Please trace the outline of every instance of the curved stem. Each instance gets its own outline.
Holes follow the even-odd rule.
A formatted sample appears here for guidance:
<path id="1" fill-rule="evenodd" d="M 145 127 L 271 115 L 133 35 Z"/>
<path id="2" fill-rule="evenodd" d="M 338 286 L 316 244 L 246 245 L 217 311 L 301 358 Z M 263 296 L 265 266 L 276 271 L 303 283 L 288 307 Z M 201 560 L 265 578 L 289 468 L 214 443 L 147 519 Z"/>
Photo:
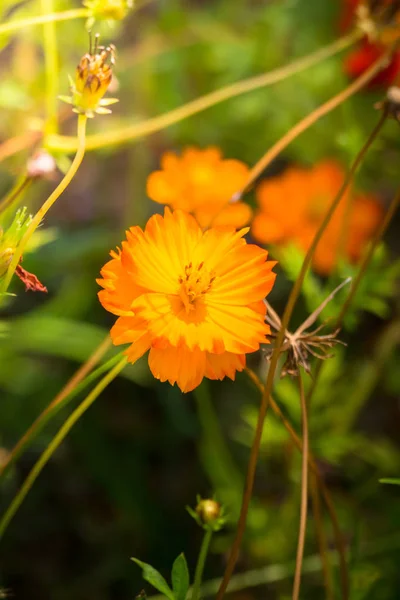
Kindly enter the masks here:
<path id="1" fill-rule="evenodd" d="M 29 17 L 25 19 L 15 20 L 1 24 L 0 25 L 0 36 L 3 34 L 8 34 L 31 26 L 60 21 L 64 21 L 79 18 L 88 18 L 90 15 L 90 11 L 85 8 L 78 8 L 65 11 L 39 15 L 35 17 Z"/>
<path id="2" fill-rule="evenodd" d="M 303 442 L 302 459 L 301 494 L 300 519 L 298 542 L 297 551 L 295 572 L 292 597 L 292 600 L 298 600 L 299 598 L 302 567 L 304 551 L 307 517 L 308 487 L 308 471 L 309 449 L 308 424 L 307 409 L 303 382 L 300 370 L 298 377 L 302 418 L 302 438 Z"/>
<path id="3" fill-rule="evenodd" d="M 346 88 L 329 100 L 320 106 L 300 121 L 272 146 L 250 171 L 248 178 L 244 186 L 237 194 L 238 197 L 242 196 L 251 186 L 258 177 L 277 156 L 295 139 L 321 118 L 336 108 L 366 85 L 386 64 L 393 50 L 391 48 L 357 79 Z"/>
<path id="4" fill-rule="evenodd" d="M 108 372 L 106 376 L 102 379 L 68 418 L 50 443 L 41 455 L 28 475 L 0 522 L 0 538 L 1 538 L 11 520 L 14 516 L 39 475 L 46 464 L 65 438 L 71 429 L 84 413 L 93 403 L 110 382 L 117 376 L 127 363 L 126 356 L 116 366 Z"/>
<path id="5" fill-rule="evenodd" d="M 209 527 L 205 532 L 200 550 L 195 572 L 194 583 L 191 598 L 191 600 L 199 600 L 200 588 L 202 583 L 202 579 L 206 560 L 208 553 L 210 544 L 213 534 L 213 530 Z"/>
<path id="6" fill-rule="evenodd" d="M 9 192 L 0 202 L 0 215 L 8 208 L 12 205 L 17 198 L 27 189 L 32 182 L 32 178 L 26 175 L 21 176 Z"/>
<path id="7" fill-rule="evenodd" d="M 104 372 L 110 369 L 116 361 L 120 359 L 119 355 L 112 358 L 93 372 L 91 375 L 88 375 L 95 365 L 101 358 L 109 347 L 111 342 L 108 336 L 89 358 L 77 371 L 63 388 L 35 420 L 25 433 L 20 439 L 9 454 L 5 462 L 0 466 L 0 478 L 4 477 L 11 467 L 42 429 L 55 414 L 68 403 L 85 387 Z"/>
<path id="8" fill-rule="evenodd" d="M 45 134 L 53 134 L 57 133 L 58 127 L 57 123 L 58 81 L 59 68 L 58 61 L 58 54 L 55 21 L 53 20 L 43 24 L 44 41 L 43 45 L 44 53 L 45 70 L 46 80 L 46 92 L 45 96 L 46 106 L 46 115 Z M 53 14 L 54 5 L 53 0 L 41 0 L 41 7 L 43 15 Z"/>
<path id="9" fill-rule="evenodd" d="M 382 238 L 386 232 L 388 227 L 400 204 L 400 188 L 391 201 L 385 216 L 377 230 L 368 249 L 361 262 L 358 272 L 351 285 L 349 293 L 333 326 L 333 329 L 341 328 L 346 315 L 356 294 L 360 284 L 376 249 Z M 310 403 L 318 382 L 324 364 L 321 360 L 317 365 L 307 397 L 307 402 Z"/>
<path id="10" fill-rule="evenodd" d="M 6 274 L 0 286 L 0 292 L 6 292 L 14 272 L 30 239 L 51 207 L 65 190 L 75 175 L 83 159 L 85 152 L 85 141 L 86 125 L 87 119 L 86 115 L 78 115 L 78 134 L 79 144 L 77 152 L 73 161 L 67 173 L 59 184 L 35 215 L 14 253 L 13 257 Z"/>
<path id="11" fill-rule="evenodd" d="M 296 60 L 284 67 L 273 70 L 267 73 L 237 82 L 205 95 L 160 116 L 116 130 L 87 137 L 87 150 L 97 149 L 105 146 L 109 147 L 129 142 L 161 130 L 220 103 L 248 92 L 279 82 L 320 62 L 350 46 L 361 37 L 358 31 L 341 38 L 329 45 L 311 54 Z M 73 152 L 76 148 L 76 138 L 65 136 L 48 136 L 45 142 L 47 149 L 68 152 Z"/>

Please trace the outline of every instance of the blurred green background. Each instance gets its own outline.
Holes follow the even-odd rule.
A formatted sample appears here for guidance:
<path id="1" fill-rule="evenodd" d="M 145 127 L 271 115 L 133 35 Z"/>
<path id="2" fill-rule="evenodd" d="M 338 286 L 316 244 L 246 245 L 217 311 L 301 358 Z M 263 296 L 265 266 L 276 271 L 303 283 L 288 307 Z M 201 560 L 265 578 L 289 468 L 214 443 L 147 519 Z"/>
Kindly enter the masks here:
<path id="1" fill-rule="evenodd" d="M 166 577 L 177 554 L 184 550 L 193 573 L 202 533 L 184 508 L 195 504 L 196 493 L 224 500 L 232 523 L 215 537 L 205 579 L 221 576 L 232 539 L 260 398 L 243 373 L 236 382 L 211 382 L 189 395 L 151 378 L 145 358 L 124 372 L 85 414 L 41 474 L 1 542 L 1 585 L 20 600 L 124 600 L 135 597 L 143 587 L 151 594 L 131 556 L 155 565 Z M 307 113 L 347 85 L 341 54 L 275 85 L 234 98 L 142 139 L 89 152 L 74 181 L 48 216 L 42 231 L 51 227 L 51 240 L 24 259 L 24 267 L 38 275 L 48 288 L 48 295 L 25 293 L 19 280 L 13 283 L 14 297 L 0 315 L 0 445 L 6 454 L 79 366 L 105 337 L 114 319 L 98 304 L 96 276 L 129 225 L 142 224 L 160 207 L 145 197 L 146 177 L 158 167 L 164 150 L 180 151 L 187 145 L 220 147 L 225 155 L 253 165 L 274 142 Z M 397 217 L 369 272 L 365 288 L 343 337 L 349 346 L 336 349 L 334 358 L 327 362 L 311 411 L 311 445 L 333 497 L 350 550 L 351 600 L 396 600 L 400 595 L 400 487 L 379 484 L 379 477 L 400 476 L 399 296 L 396 289 L 399 221 Z M 89 123 L 88 133 L 111 131 L 156 116 L 230 83 L 279 67 L 338 38 L 341 1 L 331 0 L 151 0 L 120 23 L 97 23 L 103 43 L 114 42 L 118 52 L 115 73 L 119 88 L 110 95 L 120 98 L 111 116 L 99 116 Z M 292 565 L 296 550 L 300 485 L 300 458 L 272 413 L 267 421 L 247 531 L 238 566 L 240 572 L 275 564 Z M 45 120 L 43 28 L 37 25 L 0 39 L 0 157 L 6 140 L 24 138 Z M 361 92 L 304 133 L 270 167 L 267 174 L 279 173 L 290 162 L 308 166 L 331 156 L 348 168 L 378 118 L 373 103 L 382 98 L 383 90 Z M 379 194 L 385 206 L 399 185 L 399 126 L 393 121 L 387 123 L 356 178 L 360 189 Z M 59 59 L 59 94 L 68 92 L 68 77 L 89 45 L 83 18 L 56 24 Z M 72 407 L 60 412 L 14 467 L 1 488 L 1 507 L 5 509 L 26 475 Z M 30 145 L 0 162 L 0 194 L 5 195 L 24 170 L 32 149 Z M 281 314 L 299 258 L 292 256 L 277 267 L 278 279 L 269 301 Z M 271 582 L 237 591 L 236 598 L 290 598 L 291 577 Z M 287 378 L 277 383 L 275 396 L 299 431 L 300 415 L 296 383 Z M 17 3 L 6 0 L 0 10 L 3 20 L 41 14 L 40 1 Z M 54 187 L 55 181 L 36 181 L 23 198 L 30 211 L 36 210 Z M 312 276 L 293 320 L 299 323 L 313 306 L 317 289 L 322 294 L 320 280 Z M 311 600 L 325 597 L 318 569 L 304 576 L 301 597 Z M 74 135 L 76 118 L 60 103 L 62 133 Z M 314 523 L 310 517 L 305 556 L 317 553 Z M 79 2 L 53 1 L 56 12 L 80 6 Z M 265 376 L 265 360 L 253 356 L 249 362 Z M 55 155 L 61 168 L 67 158 L 60 153 Z M 325 516 L 330 548 L 334 539 Z"/>

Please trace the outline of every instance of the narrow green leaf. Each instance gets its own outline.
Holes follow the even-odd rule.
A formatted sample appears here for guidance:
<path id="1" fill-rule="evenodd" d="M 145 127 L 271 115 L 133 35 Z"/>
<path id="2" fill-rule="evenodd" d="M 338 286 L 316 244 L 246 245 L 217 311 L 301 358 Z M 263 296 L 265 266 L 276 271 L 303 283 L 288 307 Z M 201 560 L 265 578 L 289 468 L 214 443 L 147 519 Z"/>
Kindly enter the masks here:
<path id="1" fill-rule="evenodd" d="M 400 478 L 384 478 L 379 480 L 380 483 L 385 483 L 389 484 L 400 485 Z"/>
<path id="2" fill-rule="evenodd" d="M 167 597 L 171 600 L 176 600 L 173 592 L 168 585 L 166 581 L 160 573 L 154 568 L 150 565 L 132 557 L 131 560 L 137 564 L 141 568 L 143 572 L 142 574 L 144 579 L 152 585 L 156 589 Z"/>
<path id="3" fill-rule="evenodd" d="M 187 564 L 186 559 L 182 552 L 176 559 L 173 564 L 171 576 L 172 584 L 174 595 L 176 600 L 185 600 L 188 592 L 190 582 L 189 581 L 189 573 Z"/>

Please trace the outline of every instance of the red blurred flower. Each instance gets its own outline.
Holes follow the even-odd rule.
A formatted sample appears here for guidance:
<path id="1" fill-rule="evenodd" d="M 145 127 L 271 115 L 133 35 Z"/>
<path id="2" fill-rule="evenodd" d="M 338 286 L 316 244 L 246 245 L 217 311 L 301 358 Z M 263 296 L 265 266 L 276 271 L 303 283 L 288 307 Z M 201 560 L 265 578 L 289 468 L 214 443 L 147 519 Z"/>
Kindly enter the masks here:
<path id="1" fill-rule="evenodd" d="M 378 27 L 376 31 L 376 39 L 370 39 L 366 36 L 362 39 L 356 48 L 345 58 L 344 65 L 344 69 L 347 75 L 352 78 L 357 78 L 375 62 L 382 56 L 386 49 L 386 43 L 391 43 L 400 32 L 397 33 L 398 23 L 394 23 L 394 28 L 387 24 L 387 30 L 383 29 L 382 34 L 378 36 Z M 362 0 L 343 0 L 342 12 L 340 22 L 340 26 L 343 31 L 350 29 L 353 24 L 357 21 L 357 9 L 364 4 L 366 14 L 369 21 L 370 25 L 374 26 L 374 15 L 368 13 L 368 4 Z M 369 87 L 384 86 L 388 86 L 392 85 L 400 74 L 400 51 L 396 51 L 387 67 L 380 71 L 369 83 Z M 392 3 L 383 0 L 378 8 L 385 15 L 384 7 Z"/>

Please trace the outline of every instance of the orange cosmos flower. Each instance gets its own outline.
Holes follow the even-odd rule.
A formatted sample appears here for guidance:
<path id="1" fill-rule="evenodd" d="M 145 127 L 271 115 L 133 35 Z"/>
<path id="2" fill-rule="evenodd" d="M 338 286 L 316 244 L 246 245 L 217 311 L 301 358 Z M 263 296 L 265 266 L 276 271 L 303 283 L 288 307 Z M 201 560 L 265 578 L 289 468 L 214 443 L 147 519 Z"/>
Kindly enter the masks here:
<path id="1" fill-rule="evenodd" d="M 265 322 L 266 309 L 263 300 L 273 286 L 275 275 L 271 270 L 275 263 L 266 261 L 267 252 L 255 245 L 248 245 L 242 236 L 249 230 L 243 228 L 240 232 L 212 229 L 203 232 L 194 218 L 183 211 L 172 212 L 166 207 L 164 217 L 156 214 L 150 218 L 144 230 L 136 226 L 127 231 L 127 238 L 117 252 L 111 252 L 112 259 L 103 268 L 98 282 L 104 289 L 99 292 L 99 299 L 105 308 L 119 317 L 110 332 L 114 344 L 131 343 L 126 353 L 132 364 L 149 349 L 149 366 L 154 376 L 162 381 L 176 382 L 184 393 L 197 387 L 204 377 L 211 379 L 235 378 L 236 371 L 242 371 L 245 365 L 245 354 L 259 349 L 260 344 L 268 342 L 266 336 L 271 330 Z"/>
<path id="2" fill-rule="evenodd" d="M 289 168 L 283 175 L 263 181 L 257 191 L 257 198 L 260 208 L 252 223 L 252 233 L 255 239 L 262 243 L 281 245 L 295 242 L 304 252 L 308 249 L 334 197 L 338 191 L 344 179 L 344 171 L 336 162 L 327 160 L 319 163 L 311 169 L 295 167 Z M 374 196 L 355 194 L 349 188 L 342 199 L 315 252 L 313 264 L 316 271 L 323 275 L 329 274 L 335 266 L 340 244 L 344 242 L 345 255 L 350 262 L 357 262 L 364 248 L 380 221 L 382 214 L 382 207 Z M 351 200 L 350 213 L 346 216 L 346 207 Z M 342 231 L 347 227 L 348 231 Z"/>
<path id="3" fill-rule="evenodd" d="M 152 173 L 147 179 L 147 194 L 153 200 L 159 203 L 168 205 L 174 209 L 181 209 L 193 214 L 202 228 L 226 226 L 233 228 L 238 228 L 245 225 L 250 221 L 252 212 L 249 206 L 242 202 L 231 202 L 232 196 L 242 188 L 248 177 L 249 169 L 245 164 L 237 160 L 223 159 L 218 148 L 211 147 L 204 150 L 193 148 L 186 148 L 180 158 L 174 153 L 168 152 L 163 155 L 161 163 L 162 170 Z"/>

